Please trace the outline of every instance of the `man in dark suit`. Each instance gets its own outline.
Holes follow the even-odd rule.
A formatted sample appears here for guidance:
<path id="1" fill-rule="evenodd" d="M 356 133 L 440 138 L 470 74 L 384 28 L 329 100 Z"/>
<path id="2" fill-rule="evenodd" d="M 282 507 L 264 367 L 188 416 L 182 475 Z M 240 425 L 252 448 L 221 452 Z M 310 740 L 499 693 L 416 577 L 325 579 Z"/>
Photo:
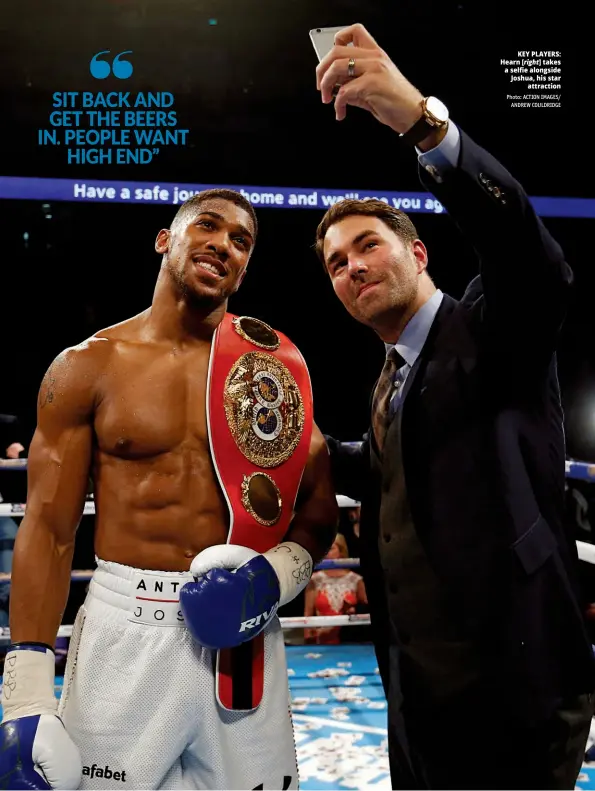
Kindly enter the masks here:
<path id="1" fill-rule="evenodd" d="M 406 79 L 360 24 L 338 33 L 335 47 L 317 68 L 317 79 L 324 103 L 335 97 L 336 119 L 343 120 L 347 105 L 362 107 L 400 134 L 402 143 L 418 153 L 421 181 L 443 204 L 479 254 L 480 273 L 459 302 L 438 290 L 426 272 L 427 252 L 408 216 L 379 201 L 342 201 L 329 210 L 318 227 L 316 247 L 337 295 L 354 318 L 375 330 L 386 346 L 387 360 L 373 394 L 371 428 L 359 449 L 328 438 L 337 491 L 362 501 L 360 540 L 362 568 L 368 593 L 376 652 L 389 706 L 389 750 L 394 788 L 575 788 L 593 711 L 595 682 L 594 661 L 579 602 L 576 547 L 564 527 L 564 434 L 555 356 L 556 342 L 566 309 L 572 277 L 561 250 L 535 214 L 520 184 L 491 156 L 448 119 L 448 110 L 434 97 L 425 97 Z"/>

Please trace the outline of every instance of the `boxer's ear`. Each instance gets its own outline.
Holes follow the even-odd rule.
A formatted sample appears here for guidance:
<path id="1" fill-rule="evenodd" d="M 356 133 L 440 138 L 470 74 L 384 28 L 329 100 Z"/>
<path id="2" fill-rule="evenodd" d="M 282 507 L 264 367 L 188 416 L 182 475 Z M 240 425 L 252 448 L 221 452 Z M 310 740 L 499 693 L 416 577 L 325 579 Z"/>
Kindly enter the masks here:
<path id="1" fill-rule="evenodd" d="M 171 231 L 168 229 L 161 229 L 156 237 L 155 248 L 156 252 L 160 254 L 164 254 L 169 251 L 169 247 L 171 236 Z"/>

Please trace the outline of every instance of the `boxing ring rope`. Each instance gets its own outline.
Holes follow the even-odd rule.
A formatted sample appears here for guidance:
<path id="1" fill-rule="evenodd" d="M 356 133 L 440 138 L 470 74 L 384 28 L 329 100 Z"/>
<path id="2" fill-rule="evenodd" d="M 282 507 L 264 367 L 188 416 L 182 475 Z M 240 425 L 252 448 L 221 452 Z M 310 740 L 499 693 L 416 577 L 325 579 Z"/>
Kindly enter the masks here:
<path id="1" fill-rule="evenodd" d="M 279 619 L 283 629 L 302 628 L 313 628 L 353 626 L 365 626 L 370 624 L 370 614 L 354 614 L 350 615 L 285 617 Z M 595 465 L 575 460 L 567 460 L 565 464 L 566 477 L 595 483 Z M 315 566 L 315 570 L 346 568 L 358 568 L 360 564 L 359 558 L 342 558 L 338 559 L 324 559 Z M 579 560 L 595 565 L 595 545 L 580 541 L 576 541 Z M 22 517 L 25 513 L 25 504 L 0 503 L 0 516 Z M 27 470 L 27 459 L 0 459 L 0 469 L 5 468 L 20 470 Z M 71 575 L 71 582 L 91 581 L 93 570 L 72 570 Z M 354 507 L 360 503 L 343 495 L 337 495 L 337 502 L 340 507 Z M 10 644 L 10 632 L 8 627 L 0 628 L 0 646 Z M 60 625 L 57 637 L 71 637 L 73 625 Z M 95 515 L 95 505 L 92 498 L 85 502 L 83 515 Z M 0 584 L 9 582 L 12 575 L 5 573 L 0 573 Z"/>
<path id="2" fill-rule="evenodd" d="M 327 569 L 346 569 L 359 568 L 360 564 L 359 558 L 339 558 L 337 559 L 324 559 L 314 567 L 315 571 Z M 71 573 L 71 581 L 90 581 L 94 573 L 94 570 L 73 570 Z M 0 583 L 10 582 L 11 577 L 11 573 L 0 573 Z"/>
<path id="3" fill-rule="evenodd" d="M 280 617 L 279 620 L 283 629 L 306 628 L 313 628 L 353 626 L 365 626 L 370 625 L 370 616 L 367 614 L 353 614 L 353 615 Z M 0 627 L 0 647 L 10 644 L 10 632 L 8 627 Z M 58 632 L 57 637 L 71 637 L 73 628 L 73 625 L 60 625 Z"/>
<path id="4" fill-rule="evenodd" d="M 370 615 L 366 614 L 360 614 L 325 616 L 300 616 L 280 617 L 280 623 L 283 629 L 336 627 L 353 626 L 365 626 L 370 625 Z M 315 570 L 331 568 L 358 568 L 360 564 L 359 559 L 353 558 L 346 559 L 325 559 L 315 566 Z M 94 570 L 72 570 L 71 575 L 71 581 L 75 582 L 90 581 L 93 576 Z M 10 644 L 10 627 L 0 627 L 0 648 Z M 64 637 L 68 638 L 72 636 L 73 625 L 61 625 L 58 631 L 57 638 Z M 11 574 L 3 573 L 0 576 L 0 584 L 10 582 Z"/>
<path id="5" fill-rule="evenodd" d="M 19 517 L 24 516 L 25 512 L 25 504 L 21 503 L 6 503 L 0 502 L 0 516 Z M 337 495 L 337 502 L 340 507 L 356 507 L 360 503 L 347 497 L 341 495 Z M 95 505 L 93 500 L 90 499 L 85 502 L 83 515 L 95 515 Z"/>
<path id="6" fill-rule="evenodd" d="M 565 462 L 566 478 L 581 480 L 595 483 L 595 464 L 570 459 Z M 316 570 L 331 568 L 359 568 L 359 559 L 348 559 L 323 560 L 316 566 Z M 576 541 L 578 556 L 580 560 L 595 565 L 595 545 L 580 541 Z M 25 515 L 25 504 L 9 503 L 0 503 L 0 516 L 19 517 Z M 0 459 L 0 469 L 4 468 L 18 470 L 27 470 L 27 459 Z M 343 495 L 337 494 L 337 502 L 340 507 L 353 507 L 358 506 L 359 502 Z M 82 581 L 90 579 L 91 571 L 77 570 L 72 572 L 72 581 Z M 85 502 L 83 515 L 95 515 L 95 505 L 93 499 L 89 499 Z M 0 584 L 10 580 L 10 574 L 0 574 Z"/>
<path id="7" fill-rule="evenodd" d="M 595 464 L 585 462 L 572 459 L 567 459 L 565 465 L 566 477 L 571 478 L 595 482 Z M 20 470 L 27 470 L 27 458 L 21 459 L 0 459 L 0 469 L 5 468 Z M 361 444 L 356 442 L 354 443 L 347 443 L 351 445 Z"/>

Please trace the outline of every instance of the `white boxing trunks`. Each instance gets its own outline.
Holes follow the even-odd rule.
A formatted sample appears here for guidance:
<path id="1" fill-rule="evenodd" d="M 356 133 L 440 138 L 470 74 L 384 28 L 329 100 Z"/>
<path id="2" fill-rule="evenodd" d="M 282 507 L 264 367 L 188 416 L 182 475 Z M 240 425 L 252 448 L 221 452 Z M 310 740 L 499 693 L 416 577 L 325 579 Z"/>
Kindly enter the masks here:
<path id="1" fill-rule="evenodd" d="M 146 571 L 99 560 L 85 601 L 76 618 L 67 661 L 60 712 L 68 732 L 80 750 L 83 766 L 82 789 L 298 789 L 297 765 L 290 706 L 284 643 L 279 621 L 276 617 L 265 633 L 264 693 L 259 707 L 251 711 L 227 711 L 217 702 L 215 688 L 215 653 L 196 644 L 186 628 L 178 606 L 179 588 L 192 577 L 188 574 Z"/>

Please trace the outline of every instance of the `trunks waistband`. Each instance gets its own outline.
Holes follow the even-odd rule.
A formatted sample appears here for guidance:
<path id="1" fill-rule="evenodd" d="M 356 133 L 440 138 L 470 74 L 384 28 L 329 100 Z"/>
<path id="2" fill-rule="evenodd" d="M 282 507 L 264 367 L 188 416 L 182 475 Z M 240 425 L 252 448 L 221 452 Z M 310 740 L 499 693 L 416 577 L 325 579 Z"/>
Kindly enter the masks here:
<path id="1" fill-rule="evenodd" d="M 89 596 L 93 599 L 97 599 L 127 613 L 129 621 L 157 626 L 171 626 L 186 627 L 179 605 L 179 591 L 184 584 L 193 579 L 189 572 L 169 572 L 138 569 L 110 561 L 97 560 L 97 567 L 89 586 Z"/>

